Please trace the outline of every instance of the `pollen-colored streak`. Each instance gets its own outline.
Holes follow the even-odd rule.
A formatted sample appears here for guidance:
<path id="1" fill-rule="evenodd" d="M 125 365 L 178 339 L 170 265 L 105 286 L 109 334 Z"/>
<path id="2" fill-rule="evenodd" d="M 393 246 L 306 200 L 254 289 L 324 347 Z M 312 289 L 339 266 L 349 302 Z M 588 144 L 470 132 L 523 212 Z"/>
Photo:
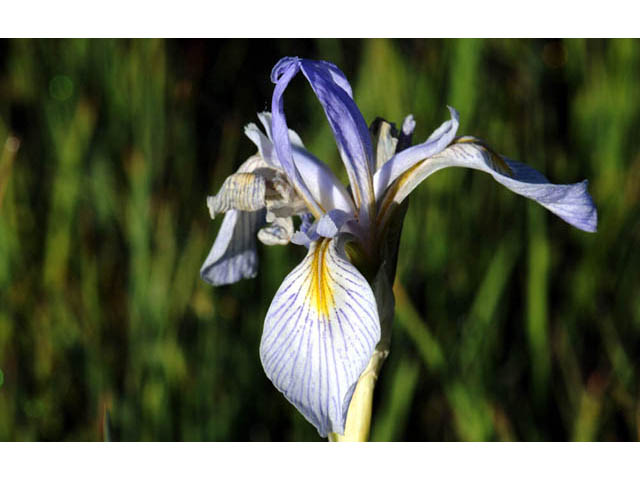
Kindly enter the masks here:
<path id="1" fill-rule="evenodd" d="M 490 156 L 493 168 L 502 174 L 514 178 L 515 176 L 513 171 L 501 156 L 497 154 L 491 150 L 489 150 Z"/>
<path id="2" fill-rule="evenodd" d="M 409 169 L 400 176 L 388 189 L 378 210 L 377 218 L 377 222 L 381 223 L 383 218 L 385 218 L 388 210 L 393 204 L 396 194 L 405 183 L 411 178 L 414 173 L 422 164 L 422 161 Z"/>
<path id="3" fill-rule="evenodd" d="M 483 141 L 471 136 L 465 136 L 454 140 L 453 144 L 458 143 L 468 143 L 473 144 L 482 149 L 487 153 L 492 164 L 491 166 L 500 173 L 514 178 L 515 175 L 513 171 L 501 156 L 498 154 Z"/>
<path id="4" fill-rule="evenodd" d="M 327 251 L 330 245 L 331 239 L 323 239 L 316 247 L 313 253 L 313 257 L 311 267 L 311 280 L 309 293 L 311 305 L 319 314 L 328 320 L 330 310 L 334 308 L 335 302 L 328 271 L 327 258 Z"/>

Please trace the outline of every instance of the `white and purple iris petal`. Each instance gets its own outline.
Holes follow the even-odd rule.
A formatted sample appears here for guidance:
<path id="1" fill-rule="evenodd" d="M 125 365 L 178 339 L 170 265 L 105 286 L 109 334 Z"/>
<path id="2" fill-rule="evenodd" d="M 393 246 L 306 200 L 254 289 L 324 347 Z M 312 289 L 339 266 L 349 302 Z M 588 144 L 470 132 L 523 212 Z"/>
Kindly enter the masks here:
<path id="1" fill-rule="evenodd" d="M 448 107 L 451 115 L 451 119 L 444 122 L 439 128 L 434 131 L 424 143 L 405 149 L 395 155 L 374 173 L 374 183 L 376 198 L 379 200 L 386 190 L 398 177 L 421 161 L 438 153 L 443 150 L 451 143 L 455 136 L 459 125 L 459 113 L 452 107 Z M 403 127 L 412 130 L 415 126 L 412 116 Z"/>
<path id="2" fill-rule="evenodd" d="M 225 213 L 225 217 L 212 247 L 200 270 L 201 277 L 210 284 L 217 286 L 234 283 L 240 280 L 256 277 L 258 267 L 258 258 L 256 248 L 256 234 L 265 222 L 264 195 L 264 180 L 253 172 L 267 165 L 259 155 L 255 155 L 243 163 L 235 174 L 226 179 L 218 195 L 208 198 L 207 202 L 212 218 L 218 213 Z"/>
<path id="3" fill-rule="evenodd" d="M 536 170 L 522 163 L 511 160 L 494 153 L 478 140 L 471 137 L 462 137 L 441 152 L 416 164 L 413 168 L 400 175 L 395 183 L 386 192 L 380 203 L 379 219 L 385 220 L 394 205 L 401 203 L 422 181 L 435 172 L 446 167 L 464 167 L 479 170 L 490 174 L 499 183 L 518 194 L 535 201 L 578 229 L 589 232 L 595 232 L 597 228 L 597 209 L 587 190 L 588 181 L 565 185 L 551 184 L 546 177 Z"/>
<path id="4" fill-rule="evenodd" d="M 210 284 L 216 286 L 231 284 L 244 279 L 253 278 L 257 275 L 258 265 L 258 259 L 256 247 L 256 233 L 264 223 L 264 212 L 244 212 L 236 210 L 231 210 L 226 214 L 214 243 L 200 270 L 201 277 Z"/>
<path id="5" fill-rule="evenodd" d="M 373 215 L 375 200 L 373 185 L 373 170 L 375 166 L 371 141 L 366 122 L 352 98 L 351 88 L 343 73 L 334 65 L 327 62 L 306 60 L 295 57 L 286 57 L 279 61 L 274 68 L 271 75 L 272 81 L 276 83 L 272 103 L 274 145 L 283 167 L 289 176 L 300 189 L 303 196 L 309 195 L 307 181 L 315 181 L 305 176 L 303 181 L 294 165 L 291 143 L 286 135 L 287 125 L 284 110 L 283 94 L 290 81 L 300 70 L 304 74 L 321 104 L 333 131 L 340 155 L 347 171 L 360 223 L 366 224 Z M 327 211 L 310 199 L 312 213 L 318 217 Z"/>
<path id="6" fill-rule="evenodd" d="M 380 338 L 380 325 L 376 303 L 372 290 L 365 278 L 346 258 L 342 238 L 321 240 L 311 243 L 306 257 L 285 279 L 278 290 L 266 316 L 260 348 L 260 357 L 267 376 L 292 404 L 317 428 L 320 435 L 326 437 L 330 432 L 343 433 L 349 404 L 358 379 L 365 368 Z"/>

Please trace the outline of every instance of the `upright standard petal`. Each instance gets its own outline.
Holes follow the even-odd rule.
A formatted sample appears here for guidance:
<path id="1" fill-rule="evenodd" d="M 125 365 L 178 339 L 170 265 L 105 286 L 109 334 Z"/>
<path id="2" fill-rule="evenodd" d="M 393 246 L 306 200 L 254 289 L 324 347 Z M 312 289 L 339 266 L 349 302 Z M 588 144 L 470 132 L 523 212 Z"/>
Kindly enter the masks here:
<path id="1" fill-rule="evenodd" d="M 260 348 L 260 357 L 267 376 L 294 406 L 317 428 L 320 435 L 326 437 L 330 432 L 343 433 L 349 404 L 359 377 L 366 367 L 380 337 L 380 327 L 376 302 L 371 288 L 363 276 L 346 258 L 342 239 L 322 239 L 311 244 L 307 256 L 285 279 L 278 291 L 267 313 Z"/>
<path id="2" fill-rule="evenodd" d="M 597 231 L 597 211 L 594 203 L 587 190 L 587 181 L 565 185 L 551 184 L 544 175 L 529 166 L 503 157 L 496 154 L 478 140 L 471 137 L 463 137 L 440 153 L 422 162 L 397 180 L 388 190 L 380 206 L 379 219 L 387 217 L 392 206 L 400 203 L 420 183 L 434 172 L 447 167 L 465 167 L 483 171 L 492 175 L 494 179 L 512 191 L 535 201 L 578 229 L 590 232 Z"/>
<path id="3" fill-rule="evenodd" d="M 326 62 L 313 61 L 287 57 L 279 61 L 272 71 L 272 80 L 276 85 L 272 103 L 274 144 L 280 158 L 280 149 L 287 158 L 286 162 L 291 158 L 289 141 L 282 135 L 287 124 L 284 116 L 282 96 L 289 82 L 298 71 L 302 70 L 319 100 L 327 116 L 348 174 L 356 206 L 364 222 L 366 222 L 375 206 L 372 178 L 374 164 L 373 151 L 366 123 L 351 96 L 351 89 L 344 75 L 336 66 Z M 281 141 L 288 143 L 280 146 Z"/>
<path id="4" fill-rule="evenodd" d="M 459 113 L 452 107 L 448 107 L 451 115 L 451 119 L 446 121 L 437 129 L 433 132 L 426 142 L 403 150 L 394 156 L 381 167 L 374 175 L 374 184 L 376 199 L 380 200 L 387 188 L 398 178 L 410 169 L 425 159 L 438 153 L 447 147 L 455 137 L 459 124 Z M 415 123 L 412 117 L 407 117 L 403 126 L 403 130 L 412 133 Z"/>
<path id="5" fill-rule="evenodd" d="M 231 210 L 226 213 L 217 237 L 200 271 L 201 278 L 211 284 L 217 286 L 234 283 L 243 279 L 256 277 L 258 268 L 258 260 L 256 248 L 256 234 L 264 222 L 265 211 L 244 212 L 236 210 Z"/>
<path id="6" fill-rule="evenodd" d="M 371 216 L 375 208 L 375 198 L 373 186 L 373 173 L 375 169 L 375 160 L 369 131 L 366 123 L 361 113 L 352 98 L 351 89 L 343 73 L 333 64 L 323 61 L 299 60 L 303 73 L 309 82 L 324 110 L 335 137 L 339 152 L 346 168 L 356 205 L 364 221 Z"/>
<path id="7" fill-rule="evenodd" d="M 346 77 L 342 71 L 334 64 L 327 61 L 319 60 L 321 61 L 312 61 L 321 68 L 325 70 L 331 78 L 333 82 L 343 90 L 351 98 L 353 98 L 352 89 Z M 303 62 L 307 62 L 305 59 Z"/>
<path id="8" fill-rule="evenodd" d="M 271 80 L 276 84 L 272 99 L 272 107 L 271 134 L 274 147 L 281 166 L 312 214 L 317 217 L 321 217 L 325 210 L 314 198 L 301 176 L 294 162 L 292 144 L 288 132 L 288 128 L 284 111 L 283 94 L 292 78 L 300 71 L 300 65 L 298 60 L 287 57 L 280 60 L 274 67 L 271 74 Z"/>

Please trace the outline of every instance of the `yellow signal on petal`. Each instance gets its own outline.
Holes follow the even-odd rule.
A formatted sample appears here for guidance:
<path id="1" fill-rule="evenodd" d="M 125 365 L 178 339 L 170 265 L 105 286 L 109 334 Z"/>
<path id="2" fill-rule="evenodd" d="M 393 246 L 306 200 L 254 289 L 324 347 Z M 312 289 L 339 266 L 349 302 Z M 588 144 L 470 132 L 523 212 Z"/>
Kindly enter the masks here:
<path id="1" fill-rule="evenodd" d="M 463 136 L 455 139 L 451 144 L 462 143 L 471 143 L 482 149 L 487 155 L 488 160 L 491 164 L 490 166 L 502 174 L 513 178 L 515 175 L 513 171 L 501 156 L 497 153 L 485 142 L 473 136 Z"/>
<path id="2" fill-rule="evenodd" d="M 315 242 L 313 247 L 311 270 L 311 281 L 309 287 L 309 292 L 310 304 L 319 314 L 325 318 L 329 319 L 329 313 L 335 308 L 335 303 L 334 296 L 331 284 L 332 279 L 329 274 L 327 252 L 330 246 L 331 239 L 324 239 L 318 242 Z"/>

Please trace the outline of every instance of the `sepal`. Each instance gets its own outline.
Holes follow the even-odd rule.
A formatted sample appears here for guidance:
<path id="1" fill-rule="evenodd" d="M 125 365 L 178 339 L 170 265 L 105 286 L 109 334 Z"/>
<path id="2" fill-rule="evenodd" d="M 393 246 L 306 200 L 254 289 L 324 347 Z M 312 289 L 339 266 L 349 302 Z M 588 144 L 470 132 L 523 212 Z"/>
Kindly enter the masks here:
<path id="1" fill-rule="evenodd" d="M 341 238 L 313 241 L 304 260 L 286 277 L 275 296 L 266 316 L 260 348 L 260 357 L 267 376 L 294 406 L 317 428 L 320 435 L 326 437 L 329 432 L 343 433 L 349 404 L 358 379 L 367 365 L 380 338 L 380 327 L 376 302 L 373 291 L 361 273 L 347 260 Z"/>

